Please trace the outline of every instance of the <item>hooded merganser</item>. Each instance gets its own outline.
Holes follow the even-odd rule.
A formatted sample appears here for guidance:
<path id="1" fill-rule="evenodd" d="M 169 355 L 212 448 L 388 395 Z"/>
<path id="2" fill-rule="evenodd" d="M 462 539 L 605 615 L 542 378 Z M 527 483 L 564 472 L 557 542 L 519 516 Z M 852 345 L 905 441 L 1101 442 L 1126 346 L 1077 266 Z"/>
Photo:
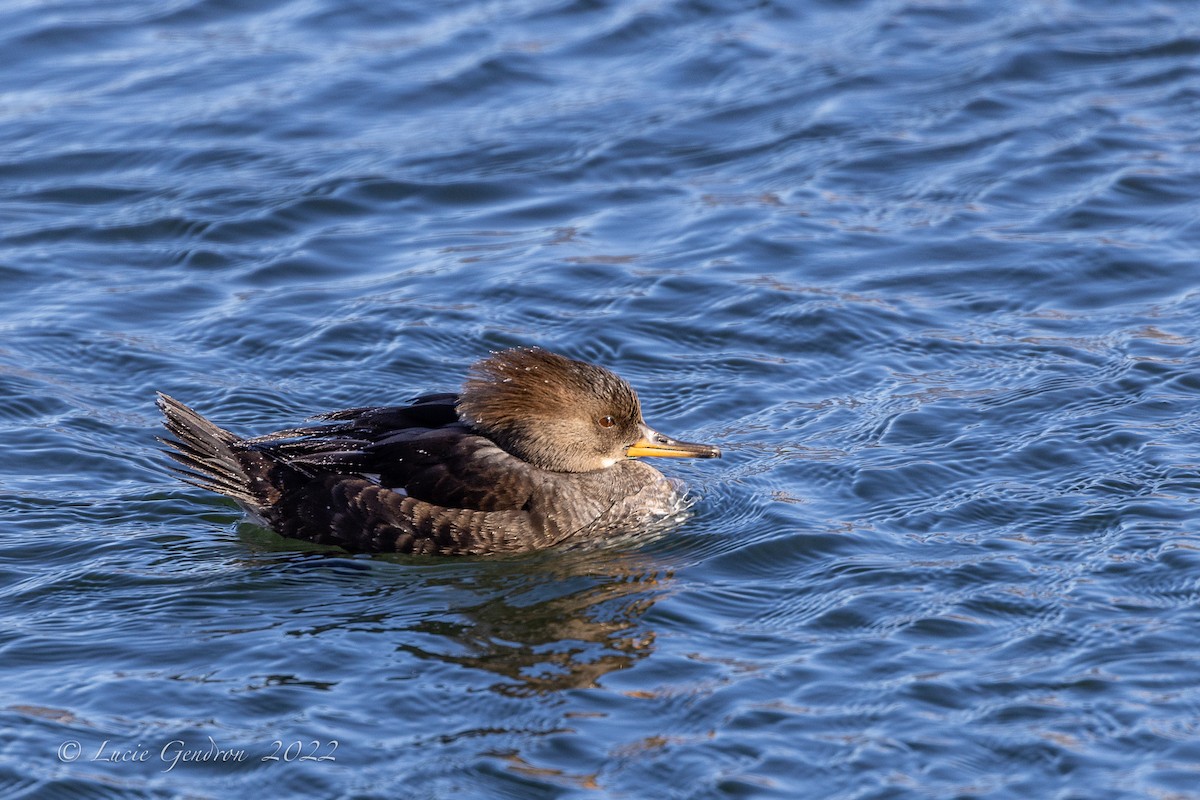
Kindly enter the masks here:
<path id="1" fill-rule="evenodd" d="M 646 426 L 634 388 L 607 369 L 535 348 L 518 348 L 495 353 L 473 365 L 460 394 L 425 394 L 406 406 L 357 408 L 320 415 L 319 423 L 245 440 L 215 425 L 190 408 L 160 392 L 157 401 L 173 439 L 162 439 L 185 482 L 231 497 L 281 535 L 363 551 L 451 555 L 515 553 L 549 547 L 564 542 L 634 531 L 682 511 L 681 484 L 635 458 L 645 456 L 720 458 L 718 447 L 675 441 Z"/>

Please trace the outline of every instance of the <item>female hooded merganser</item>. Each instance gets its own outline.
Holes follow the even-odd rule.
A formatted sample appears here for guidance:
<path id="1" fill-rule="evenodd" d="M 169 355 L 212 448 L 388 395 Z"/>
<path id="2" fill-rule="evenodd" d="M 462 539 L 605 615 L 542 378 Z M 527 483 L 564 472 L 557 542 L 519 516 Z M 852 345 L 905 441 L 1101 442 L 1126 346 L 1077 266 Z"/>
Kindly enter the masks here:
<path id="1" fill-rule="evenodd" d="M 407 406 L 357 408 L 320 415 L 320 423 L 246 440 L 220 428 L 180 402 L 160 393 L 157 401 L 173 440 L 161 439 L 187 483 L 231 497 L 279 534 L 360 551 L 453 555 L 514 553 L 549 547 L 563 542 L 633 531 L 681 511 L 680 484 L 635 458 L 642 456 L 720 457 L 715 446 L 675 441 L 650 429 L 643 420 L 637 395 L 629 384 L 609 370 L 534 347 L 501 351 L 473 365 L 461 393 L 420 396 Z"/>

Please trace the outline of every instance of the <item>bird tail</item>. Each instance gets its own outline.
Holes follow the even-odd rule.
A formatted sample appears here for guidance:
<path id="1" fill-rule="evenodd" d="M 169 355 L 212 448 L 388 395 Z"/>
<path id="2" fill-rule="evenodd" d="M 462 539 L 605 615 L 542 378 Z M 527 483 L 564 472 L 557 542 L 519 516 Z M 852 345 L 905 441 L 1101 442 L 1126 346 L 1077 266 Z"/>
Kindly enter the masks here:
<path id="1" fill-rule="evenodd" d="M 173 438 L 158 438 L 168 449 L 163 451 L 180 466 L 173 467 L 185 483 L 233 498 L 252 512 L 261 513 L 278 501 L 279 492 L 270 479 L 276 461 L 267 454 L 251 447 L 247 441 L 216 425 L 186 405 L 163 393 L 158 393 L 157 404 L 164 415 L 164 425 Z"/>

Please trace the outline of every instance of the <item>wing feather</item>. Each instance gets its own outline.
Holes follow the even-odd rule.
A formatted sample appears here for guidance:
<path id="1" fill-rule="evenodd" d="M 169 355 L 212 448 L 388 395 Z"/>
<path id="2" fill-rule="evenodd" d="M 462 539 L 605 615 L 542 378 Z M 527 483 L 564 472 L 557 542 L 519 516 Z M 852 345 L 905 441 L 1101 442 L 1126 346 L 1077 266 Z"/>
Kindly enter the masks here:
<path id="1" fill-rule="evenodd" d="M 497 447 L 493 442 L 470 431 L 457 419 L 454 394 L 424 395 L 409 406 L 357 408 L 316 416 L 320 423 L 281 431 L 249 440 L 249 445 L 298 468 L 336 473 L 343 476 L 378 476 L 379 485 L 436 506 L 487 512 L 519 510 L 528 506 L 531 494 L 537 488 L 540 471 Z"/>

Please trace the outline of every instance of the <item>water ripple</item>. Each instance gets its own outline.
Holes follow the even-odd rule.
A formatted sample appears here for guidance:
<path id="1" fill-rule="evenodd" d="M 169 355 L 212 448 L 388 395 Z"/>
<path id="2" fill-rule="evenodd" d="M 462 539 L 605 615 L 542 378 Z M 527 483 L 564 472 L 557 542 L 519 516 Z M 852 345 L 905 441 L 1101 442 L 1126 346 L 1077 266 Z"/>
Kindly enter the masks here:
<path id="1" fill-rule="evenodd" d="M 1197 457 L 1200 435 L 1196 292 L 1197 29 L 1182 7 L 1159 4 L 865 2 L 797 5 L 726 1 L 341 4 L 294 0 L 251 5 L 175 0 L 169 3 L 17 3 L 0 10 L 0 215 L 0 508 L 9 524 L 0 548 L 2 720 L 10 740 L 0 761 L 0 794 L 17 797 L 336 796 L 461 796 L 1186 797 L 1194 793 L 1196 750 Z M 663 466 L 693 487 L 693 516 L 678 530 L 599 548 L 493 561 L 354 556 L 283 539 L 245 522 L 233 504 L 174 483 L 156 449 L 155 389 L 179 394 L 242 433 L 267 432 L 321 411 L 456 388 L 468 364 L 488 350 L 535 343 L 612 366 L 638 387 L 648 421 L 667 432 L 721 445 L 723 461 Z M 170 740 L 207 741 L 251 753 L 238 765 L 187 764 L 165 773 L 158 750 Z M 262 762 L 274 740 L 340 744 L 337 764 Z M 152 750 L 152 765 L 56 757 L 65 741 Z"/>

